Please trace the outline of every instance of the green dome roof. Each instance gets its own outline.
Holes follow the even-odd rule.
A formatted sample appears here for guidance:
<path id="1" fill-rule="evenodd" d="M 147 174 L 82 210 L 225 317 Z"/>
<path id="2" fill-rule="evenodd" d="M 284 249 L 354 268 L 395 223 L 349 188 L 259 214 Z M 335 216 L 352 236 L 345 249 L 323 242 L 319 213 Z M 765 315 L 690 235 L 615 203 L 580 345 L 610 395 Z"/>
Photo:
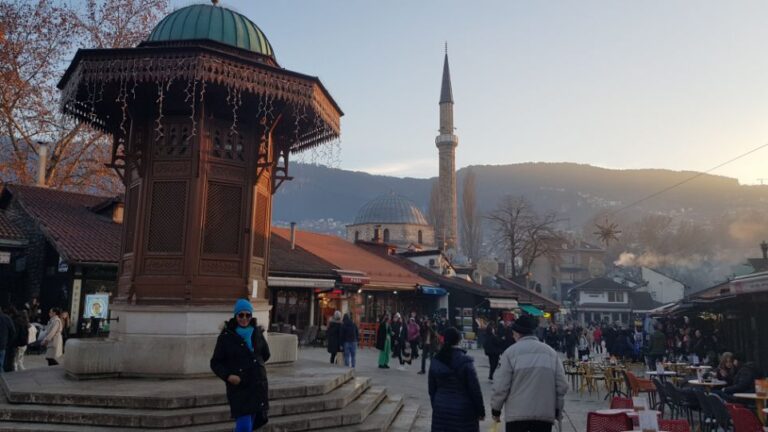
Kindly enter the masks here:
<path id="1" fill-rule="evenodd" d="M 250 20 L 244 16 L 223 7 L 204 4 L 198 4 L 181 8 L 173 12 L 160 21 L 149 35 L 148 42 L 159 42 L 185 40 L 208 39 L 246 50 L 269 56 L 274 58 L 274 53 L 270 44 L 263 32 Z"/>

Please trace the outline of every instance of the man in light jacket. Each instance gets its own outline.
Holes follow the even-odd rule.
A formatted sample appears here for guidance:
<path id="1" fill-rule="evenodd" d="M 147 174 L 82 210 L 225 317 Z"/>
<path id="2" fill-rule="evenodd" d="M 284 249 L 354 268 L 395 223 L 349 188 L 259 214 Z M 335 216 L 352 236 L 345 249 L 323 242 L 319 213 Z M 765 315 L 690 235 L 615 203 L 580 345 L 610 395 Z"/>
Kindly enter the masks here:
<path id="1" fill-rule="evenodd" d="M 565 396 L 568 387 L 562 363 L 554 350 L 538 340 L 534 333 L 538 325 L 537 319 L 528 315 L 523 315 L 516 320 L 512 327 L 515 344 L 505 350 L 500 360 L 500 366 L 496 374 L 491 401 L 493 419 L 499 423 L 503 406 L 505 412 L 506 432 L 551 432 L 553 423 L 561 418 Z"/>

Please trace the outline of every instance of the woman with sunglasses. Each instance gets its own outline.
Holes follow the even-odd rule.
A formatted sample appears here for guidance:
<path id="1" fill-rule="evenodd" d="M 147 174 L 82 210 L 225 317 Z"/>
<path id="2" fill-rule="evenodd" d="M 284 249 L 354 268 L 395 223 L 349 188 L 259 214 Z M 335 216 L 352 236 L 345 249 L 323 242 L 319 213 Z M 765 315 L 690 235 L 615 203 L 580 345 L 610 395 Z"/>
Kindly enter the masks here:
<path id="1" fill-rule="evenodd" d="M 218 337 L 215 349 L 210 363 L 212 371 L 226 383 L 226 391 L 232 417 L 235 421 L 235 432 L 250 432 L 267 423 L 268 415 L 268 389 L 265 363 L 270 357 L 269 347 L 264 337 L 263 327 L 258 327 L 253 314 L 253 308 L 248 300 L 238 299 L 234 308 L 234 317 L 225 323 L 224 328 Z"/>

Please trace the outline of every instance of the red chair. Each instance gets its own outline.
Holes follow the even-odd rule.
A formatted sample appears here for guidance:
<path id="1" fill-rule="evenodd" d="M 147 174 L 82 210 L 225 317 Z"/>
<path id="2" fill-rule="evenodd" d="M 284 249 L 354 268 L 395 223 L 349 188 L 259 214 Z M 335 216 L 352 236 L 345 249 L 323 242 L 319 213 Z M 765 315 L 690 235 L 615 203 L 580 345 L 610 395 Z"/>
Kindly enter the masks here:
<path id="1" fill-rule="evenodd" d="M 613 414 L 600 414 L 593 412 L 588 413 L 587 428 L 587 432 L 621 432 L 630 431 L 634 429 L 632 420 L 625 413 Z"/>
<path id="2" fill-rule="evenodd" d="M 668 432 L 690 432 L 691 430 L 690 426 L 687 420 L 681 419 L 670 420 L 660 419 L 659 422 L 659 429 Z"/>
<path id="3" fill-rule="evenodd" d="M 628 398 L 617 397 L 613 397 L 611 401 L 610 408 L 613 409 L 632 409 L 634 408 L 632 399 Z"/>
<path id="4" fill-rule="evenodd" d="M 753 413 L 752 411 L 738 404 L 726 404 L 726 407 L 731 417 L 733 424 L 734 432 L 763 432 L 763 427 L 761 423 Z"/>

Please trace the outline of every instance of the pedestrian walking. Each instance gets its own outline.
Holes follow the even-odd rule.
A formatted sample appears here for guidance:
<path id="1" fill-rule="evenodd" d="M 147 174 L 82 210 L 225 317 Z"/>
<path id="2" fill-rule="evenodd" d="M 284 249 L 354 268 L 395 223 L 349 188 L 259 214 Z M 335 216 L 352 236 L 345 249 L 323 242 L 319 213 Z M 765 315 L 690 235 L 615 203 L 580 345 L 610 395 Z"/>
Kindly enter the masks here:
<path id="1" fill-rule="evenodd" d="M 497 335 L 498 326 L 493 322 L 488 324 L 486 332 L 486 343 L 484 347 L 485 353 L 489 360 L 490 368 L 488 378 L 492 382 L 494 373 L 498 366 L 500 356 L 504 351 L 505 349 L 503 340 Z"/>
<path id="2" fill-rule="evenodd" d="M 587 336 L 587 330 L 582 330 L 578 340 L 578 359 L 583 360 L 589 357 L 590 348 Z"/>
<path id="3" fill-rule="evenodd" d="M 23 369 L 23 357 L 29 343 L 29 329 L 30 325 L 27 316 L 27 312 L 24 310 L 19 311 L 14 308 L 12 310 L 13 315 L 12 318 L 16 332 L 15 345 L 15 351 L 10 359 L 11 361 L 11 370 L 18 371 Z"/>
<path id="4" fill-rule="evenodd" d="M 343 349 L 341 335 L 341 325 L 342 317 L 341 312 L 337 310 L 329 320 L 326 332 L 327 350 L 330 355 L 330 364 L 335 364 L 337 353 Z"/>
<path id="5" fill-rule="evenodd" d="M 218 338 L 210 363 L 211 370 L 226 383 L 226 393 L 230 409 L 231 418 L 235 420 L 234 432 L 250 432 L 268 423 L 268 382 L 265 364 L 270 357 L 270 351 L 262 327 L 258 326 L 253 314 L 253 307 L 247 299 L 238 299 L 233 310 L 234 316 L 226 322 Z"/>
<path id="6" fill-rule="evenodd" d="M 536 338 L 533 334 L 538 324 L 536 318 L 524 314 L 512 325 L 516 343 L 504 352 L 500 360 L 500 366 L 494 383 L 491 404 L 493 419 L 497 422 L 501 422 L 501 411 L 503 407 L 507 432 L 550 432 L 555 421 L 561 419 L 564 406 L 564 397 L 568 388 L 563 366 L 556 351 Z"/>
<path id="7" fill-rule="evenodd" d="M 355 368 L 356 347 L 357 347 L 360 332 L 348 313 L 343 316 L 341 331 L 341 336 L 343 343 L 344 362 L 345 366 Z"/>
<path id="8" fill-rule="evenodd" d="M 432 432 L 479 432 L 479 422 L 485 419 L 485 411 L 483 398 L 472 357 L 467 355 L 465 351 L 458 347 L 461 337 L 457 329 L 448 326 L 443 332 L 444 344 L 431 363 L 428 378 L 428 391 L 432 408 L 432 421 L 431 428 Z"/>
<path id="9" fill-rule="evenodd" d="M 37 328 L 28 321 L 28 312 L 25 310 L 21 310 L 20 313 L 19 326 L 25 326 L 27 332 L 21 332 L 26 334 L 26 342 L 22 345 L 17 346 L 16 356 L 14 360 L 14 368 L 16 371 L 25 370 L 24 361 L 25 354 L 29 345 L 34 344 L 37 340 Z M 21 338 L 16 338 L 20 343 L 24 342 Z"/>
<path id="10" fill-rule="evenodd" d="M 391 353 L 391 332 L 388 315 L 384 314 L 378 327 L 376 341 L 376 347 L 380 352 L 378 363 L 378 368 L 387 369 L 389 368 L 388 364 Z"/>
<path id="11" fill-rule="evenodd" d="M 410 317 L 407 327 L 407 335 L 408 343 L 410 346 L 412 359 L 418 359 L 419 355 L 420 326 L 416 321 L 415 317 Z"/>
<path id="12" fill-rule="evenodd" d="M 397 358 L 399 362 L 399 370 L 404 370 L 404 362 L 403 355 L 405 336 L 405 331 L 401 316 L 399 313 L 395 313 L 393 320 L 392 318 L 391 327 L 392 353 L 393 357 Z"/>
<path id="13" fill-rule="evenodd" d="M 4 367 L 5 366 L 6 350 L 14 348 L 16 340 L 16 331 L 12 319 L 0 309 L 0 374 L 3 373 Z"/>
<path id="14" fill-rule="evenodd" d="M 426 372 L 425 368 L 427 358 L 431 361 L 435 353 L 439 347 L 439 340 L 436 323 L 432 320 L 426 319 L 420 330 L 421 336 L 422 355 L 421 358 L 421 369 L 417 374 L 425 374 Z"/>
<path id="15" fill-rule="evenodd" d="M 63 326 L 59 316 L 61 312 L 61 308 L 53 308 L 49 310 L 49 320 L 45 330 L 45 336 L 41 343 L 43 347 L 46 347 L 46 352 L 45 357 L 49 366 L 59 365 L 58 360 L 63 354 L 63 343 L 61 334 Z"/>

